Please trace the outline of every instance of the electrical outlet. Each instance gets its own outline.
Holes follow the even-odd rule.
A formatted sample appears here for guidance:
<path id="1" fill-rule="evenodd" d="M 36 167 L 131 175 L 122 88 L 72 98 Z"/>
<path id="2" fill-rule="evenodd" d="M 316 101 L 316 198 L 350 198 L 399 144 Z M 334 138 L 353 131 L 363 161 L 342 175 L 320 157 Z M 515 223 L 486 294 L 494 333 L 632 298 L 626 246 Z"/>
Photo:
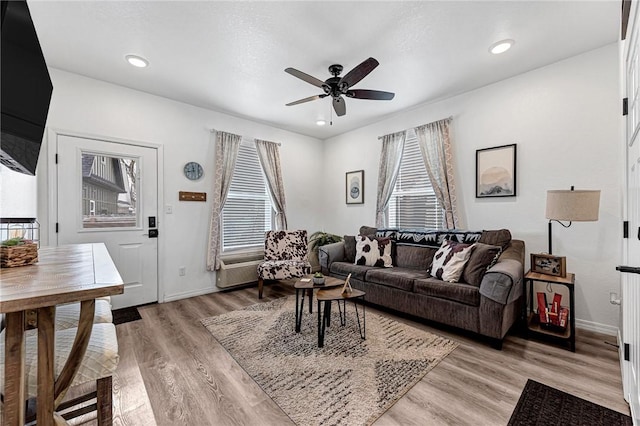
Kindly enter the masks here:
<path id="1" fill-rule="evenodd" d="M 179 276 L 185 276 L 186 274 L 186 267 L 182 266 L 183 267 L 179 267 Z"/>
<path id="2" fill-rule="evenodd" d="M 618 299 L 618 296 L 616 292 L 610 292 L 610 303 L 614 305 L 620 305 L 622 300 Z"/>

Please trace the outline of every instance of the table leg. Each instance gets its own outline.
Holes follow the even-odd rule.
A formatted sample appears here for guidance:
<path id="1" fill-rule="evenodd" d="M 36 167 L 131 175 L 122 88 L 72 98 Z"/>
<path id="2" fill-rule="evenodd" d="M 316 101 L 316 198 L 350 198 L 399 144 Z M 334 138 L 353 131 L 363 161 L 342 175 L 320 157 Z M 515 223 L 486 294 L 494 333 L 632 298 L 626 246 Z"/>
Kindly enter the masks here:
<path id="1" fill-rule="evenodd" d="M 340 300 L 337 301 L 337 302 L 339 310 L 339 315 L 341 326 L 345 327 L 346 323 L 346 300 L 342 300 L 342 309 L 340 305 Z"/>
<path id="2" fill-rule="evenodd" d="M 309 307 L 309 312 L 312 313 L 313 313 L 312 306 L 313 306 L 312 302 L 313 296 L 313 289 L 311 288 L 312 289 L 308 289 Z"/>
<path id="3" fill-rule="evenodd" d="M 569 291 L 570 295 L 570 313 L 569 311 L 570 318 L 570 334 L 571 332 L 570 341 L 570 348 L 572 352 L 575 352 L 575 314 L 574 310 L 575 306 L 575 300 L 574 289 L 570 287 Z"/>
<path id="4" fill-rule="evenodd" d="M 55 306 L 51 306 L 38 309 L 38 347 L 37 370 L 37 425 L 51 426 L 55 424 L 54 419 L 54 413 L 55 409 L 54 405 L 55 361 Z"/>
<path id="5" fill-rule="evenodd" d="M 366 309 L 364 303 L 364 299 L 362 299 L 363 325 L 361 326 L 359 313 L 357 305 L 357 299 L 354 299 L 353 301 L 356 313 L 357 320 L 358 324 L 358 327 L 360 335 L 363 340 L 366 340 Z M 345 310 L 346 312 L 346 308 L 345 306 Z"/>
<path id="6" fill-rule="evenodd" d="M 93 320 L 95 313 L 95 300 L 86 300 L 81 302 L 81 309 L 75 338 L 67 359 L 60 374 L 55 382 L 55 408 L 59 405 L 66 393 L 79 369 L 87 348 L 90 338 L 93 326 Z"/>
<path id="7" fill-rule="evenodd" d="M 331 323 L 331 308 L 332 302 L 330 301 L 325 301 L 324 310 L 325 308 L 325 323 L 327 328 L 330 327 Z"/>
<path id="8" fill-rule="evenodd" d="M 2 424 L 6 426 L 21 426 L 24 424 L 25 410 L 25 384 L 24 371 L 25 341 L 24 334 L 25 312 L 22 311 L 18 312 L 11 312 L 6 314 L 5 349 L 5 359 L 4 372 L 5 376 L 3 423 Z"/>
<path id="9" fill-rule="evenodd" d="M 324 324 L 323 311 L 321 308 L 321 301 L 317 301 L 317 305 L 318 327 L 318 347 L 323 347 L 324 345 Z"/>
<path id="10" fill-rule="evenodd" d="M 303 293 L 301 299 L 300 296 L 300 289 L 296 289 L 296 316 L 295 320 L 296 322 L 295 326 L 295 330 L 298 334 L 300 332 L 301 328 L 302 315 L 304 302 L 304 290 L 302 290 Z"/>

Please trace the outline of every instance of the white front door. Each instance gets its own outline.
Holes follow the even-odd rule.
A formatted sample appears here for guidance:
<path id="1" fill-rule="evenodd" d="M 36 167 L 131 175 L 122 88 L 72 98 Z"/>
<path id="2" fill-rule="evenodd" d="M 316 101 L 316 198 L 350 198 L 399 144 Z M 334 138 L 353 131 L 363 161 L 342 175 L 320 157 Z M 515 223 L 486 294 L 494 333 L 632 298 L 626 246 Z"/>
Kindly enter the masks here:
<path id="1" fill-rule="evenodd" d="M 640 10 L 637 2 L 633 2 L 624 53 L 624 67 L 625 87 L 628 100 L 628 114 L 626 118 L 626 134 L 625 141 L 626 162 L 625 166 L 626 186 L 625 196 L 626 216 L 628 223 L 628 235 L 623 245 L 623 267 L 619 268 L 622 272 L 621 277 L 622 317 L 622 372 L 625 398 L 630 404 L 634 424 L 640 424 L 640 21 Z"/>
<path id="2" fill-rule="evenodd" d="M 104 242 L 125 283 L 124 295 L 112 297 L 113 308 L 119 308 L 158 301 L 158 241 L 153 231 L 157 225 L 158 201 L 158 170 L 157 149 L 96 139 L 57 134 L 57 197 L 58 201 L 57 216 L 58 227 L 57 240 L 58 245 L 67 244 Z"/>

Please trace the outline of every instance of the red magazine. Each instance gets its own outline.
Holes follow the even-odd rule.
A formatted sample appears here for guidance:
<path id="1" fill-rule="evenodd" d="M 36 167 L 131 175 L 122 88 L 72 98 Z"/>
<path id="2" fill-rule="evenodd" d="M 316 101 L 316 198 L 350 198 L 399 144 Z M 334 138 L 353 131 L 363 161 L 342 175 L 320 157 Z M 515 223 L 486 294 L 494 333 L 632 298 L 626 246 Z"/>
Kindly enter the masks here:
<path id="1" fill-rule="evenodd" d="M 539 316 L 540 324 L 547 324 L 549 321 L 547 310 L 547 303 L 546 294 L 543 292 L 537 292 L 538 314 Z"/>
<path id="2" fill-rule="evenodd" d="M 560 308 L 559 321 L 559 326 L 563 328 L 566 328 L 568 319 L 569 309 L 566 307 L 562 307 Z"/>

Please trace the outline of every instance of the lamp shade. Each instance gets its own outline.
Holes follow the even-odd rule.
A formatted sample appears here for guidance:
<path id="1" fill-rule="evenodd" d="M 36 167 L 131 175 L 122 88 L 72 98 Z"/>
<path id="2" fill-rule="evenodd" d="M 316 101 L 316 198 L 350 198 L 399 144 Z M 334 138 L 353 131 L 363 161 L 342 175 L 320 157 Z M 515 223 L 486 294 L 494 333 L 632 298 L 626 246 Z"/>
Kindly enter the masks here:
<path id="1" fill-rule="evenodd" d="M 597 221 L 599 217 L 599 210 L 600 190 L 547 190 L 546 214 L 546 218 L 551 220 L 568 221 Z"/>

